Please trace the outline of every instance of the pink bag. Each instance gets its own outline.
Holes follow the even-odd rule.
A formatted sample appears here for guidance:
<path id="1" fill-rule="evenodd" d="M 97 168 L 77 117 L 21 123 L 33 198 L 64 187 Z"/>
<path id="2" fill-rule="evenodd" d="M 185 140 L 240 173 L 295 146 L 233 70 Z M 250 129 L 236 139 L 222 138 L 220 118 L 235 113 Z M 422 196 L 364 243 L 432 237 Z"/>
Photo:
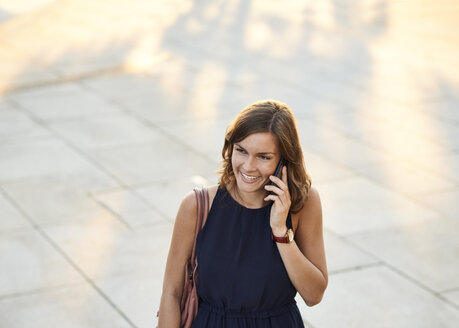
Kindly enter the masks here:
<path id="1" fill-rule="evenodd" d="M 208 190 L 204 187 L 201 190 L 196 188 L 194 189 L 197 199 L 197 221 L 194 242 L 191 257 L 187 262 L 185 268 L 185 279 L 183 292 L 181 302 L 181 328 L 190 328 L 198 312 L 198 299 L 196 283 L 197 281 L 197 266 L 198 266 L 196 258 L 196 239 L 199 233 L 206 221 L 208 213 L 209 201 Z"/>

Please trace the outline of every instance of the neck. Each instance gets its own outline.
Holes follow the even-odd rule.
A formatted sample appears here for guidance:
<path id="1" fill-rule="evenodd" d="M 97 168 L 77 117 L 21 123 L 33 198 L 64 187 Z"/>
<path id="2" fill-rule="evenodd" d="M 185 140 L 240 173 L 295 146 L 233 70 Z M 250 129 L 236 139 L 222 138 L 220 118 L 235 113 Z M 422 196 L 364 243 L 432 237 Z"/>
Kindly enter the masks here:
<path id="1" fill-rule="evenodd" d="M 242 205 L 248 208 L 260 208 L 269 203 L 263 200 L 265 196 L 266 198 L 267 192 L 262 190 L 254 192 L 244 192 L 240 190 L 235 182 L 233 182 L 228 189 L 235 200 Z"/>

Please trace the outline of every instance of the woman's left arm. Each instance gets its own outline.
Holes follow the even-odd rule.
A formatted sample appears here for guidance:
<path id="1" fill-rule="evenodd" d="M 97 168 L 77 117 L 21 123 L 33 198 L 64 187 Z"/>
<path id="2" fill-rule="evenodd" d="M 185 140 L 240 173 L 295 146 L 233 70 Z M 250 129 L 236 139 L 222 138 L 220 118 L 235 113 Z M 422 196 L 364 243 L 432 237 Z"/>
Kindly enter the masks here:
<path id="1" fill-rule="evenodd" d="M 316 189 L 310 188 L 308 198 L 302 210 L 297 214 L 298 220 L 298 225 L 295 234 L 294 242 L 288 243 L 277 243 L 277 246 L 287 272 L 292 283 L 300 294 L 308 306 L 312 306 L 318 304 L 321 300 L 328 283 L 328 276 L 323 239 L 322 212 L 320 198 Z M 275 177 L 272 179 L 279 187 L 279 189 L 270 187 L 266 188 L 277 193 L 277 197 L 267 196 L 279 204 L 272 205 L 277 209 L 272 209 L 272 215 L 280 219 L 272 218 L 271 223 L 273 234 L 277 236 L 282 236 L 286 230 L 285 219 L 286 221 L 285 210 L 286 206 L 290 207 L 290 197 L 288 191 L 286 180 L 286 168 L 282 180 Z M 279 217 L 282 212 L 284 212 L 284 220 Z"/>

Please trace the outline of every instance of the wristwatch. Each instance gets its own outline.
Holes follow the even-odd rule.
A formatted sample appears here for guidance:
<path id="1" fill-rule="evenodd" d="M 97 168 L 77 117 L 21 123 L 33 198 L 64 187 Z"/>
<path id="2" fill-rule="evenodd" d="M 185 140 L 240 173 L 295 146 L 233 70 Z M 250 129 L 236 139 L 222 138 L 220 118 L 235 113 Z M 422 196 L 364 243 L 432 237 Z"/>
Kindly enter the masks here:
<path id="1" fill-rule="evenodd" d="M 283 237 L 275 237 L 271 230 L 271 235 L 272 239 L 276 241 L 278 243 L 291 243 L 294 239 L 294 233 L 292 229 L 288 229 Z"/>

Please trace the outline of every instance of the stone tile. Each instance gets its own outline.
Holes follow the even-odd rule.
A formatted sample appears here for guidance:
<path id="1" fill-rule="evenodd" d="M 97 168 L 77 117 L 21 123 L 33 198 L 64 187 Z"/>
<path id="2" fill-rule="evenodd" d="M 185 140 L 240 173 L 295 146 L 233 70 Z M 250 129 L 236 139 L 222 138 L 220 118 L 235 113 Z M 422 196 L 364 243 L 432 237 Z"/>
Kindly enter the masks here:
<path id="1" fill-rule="evenodd" d="M 389 115 L 385 119 L 385 124 L 391 126 L 395 131 L 400 130 L 409 134 L 418 136 L 424 140 L 437 143 L 447 149 L 452 149 L 456 150 L 459 148 L 459 144 L 455 141 L 459 139 L 459 131 L 457 123 L 450 120 L 446 120 L 436 117 L 434 113 L 429 114 L 420 112 L 419 109 L 408 107 L 409 109 L 394 117 Z"/>
<path id="2" fill-rule="evenodd" d="M 342 131 L 336 128 L 336 125 L 330 124 L 329 120 L 336 120 L 337 117 L 346 116 L 342 113 L 346 113 L 350 114 L 350 109 L 344 105 L 334 102 L 329 99 L 313 95 L 305 94 L 302 100 L 303 103 L 292 108 L 296 118 L 300 124 L 305 121 L 313 123 L 315 125 L 314 130 L 319 130 L 319 133 L 314 134 L 328 139 L 329 135 L 341 136 L 346 131 Z M 307 129 L 305 130 L 300 128 L 300 137 L 304 134 L 308 134 Z"/>
<path id="3" fill-rule="evenodd" d="M 448 300 L 455 304 L 455 305 L 459 306 L 459 290 L 457 289 L 453 291 L 450 291 L 440 294 Z"/>
<path id="4" fill-rule="evenodd" d="M 326 253 L 328 271 L 331 275 L 335 272 L 377 264 L 380 260 L 364 252 L 353 245 L 346 241 L 346 239 L 338 236 L 327 231 L 324 231 L 324 241 Z"/>
<path id="5" fill-rule="evenodd" d="M 300 141 L 303 147 L 308 148 L 309 144 L 319 142 L 324 139 L 331 139 L 335 140 L 339 138 L 343 138 L 347 137 L 336 129 L 330 127 L 322 123 L 314 118 L 298 118 L 297 121 L 298 126 L 297 126 L 300 137 Z M 306 114 L 308 112 L 305 110 Z"/>
<path id="6" fill-rule="evenodd" d="M 154 259 L 167 257 L 173 226 L 171 222 L 164 222 L 140 229 L 133 230 L 116 222 L 107 223 L 107 220 L 95 220 L 80 222 L 73 221 L 57 225 L 47 226 L 43 228 L 50 237 L 78 266 L 89 277 L 93 280 L 105 277 L 120 276 L 133 273 L 164 269 L 163 262 L 159 262 Z"/>
<path id="7" fill-rule="evenodd" d="M 156 106 L 166 104 L 162 101 L 168 99 L 160 97 L 162 93 L 165 96 L 180 96 L 193 86 L 199 75 L 198 69 L 192 66 L 182 58 L 172 54 L 159 65 L 155 65 L 150 71 L 145 74 L 117 74 L 102 76 L 87 79 L 82 83 L 89 89 L 100 95 L 105 99 L 123 104 L 135 99 L 146 99 L 151 98 L 157 101 Z M 212 80 L 206 83 L 212 83 Z"/>
<path id="8" fill-rule="evenodd" d="M 104 174 L 85 158 L 80 154 L 69 148 L 66 144 L 59 140 L 53 139 L 39 139 L 39 140 L 15 144 L 0 145 L 0 157 L 3 159 L 0 162 L 0 183 L 4 183 L 27 178 L 33 178 L 46 175 L 60 175 L 80 173 L 86 172 L 87 173 L 95 172 L 94 175 L 104 176 Z M 108 179 L 106 173 L 104 178 Z"/>
<path id="9" fill-rule="evenodd" d="M 367 143 L 379 151 L 382 151 L 404 160 L 413 160 L 429 158 L 433 156 L 442 156 L 447 155 L 451 150 L 435 141 L 429 139 L 422 136 L 416 135 L 408 131 L 405 131 L 390 127 L 381 126 L 378 130 L 375 129 L 372 134 L 367 135 L 365 138 Z"/>
<path id="10" fill-rule="evenodd" d="M 192 176 L 206 174 L 215 170 L 210 163 L 195 153 L 195 151 L 183 145 L 164 137 L 148 143 L 139 143 L 126 146 L 119 146 L 112 148 L 107 148 L 88 151 L 89 154 L 109 172 L 128 185 L 133 186 L 135 185 L 188 177 Z"/>
<path id="11" fill-rule="evenodd" d="M 429 288 L 438 292 L 444 290 L 459 287 L 459 266 L 457 262 L 457 254 L 459 250 L 459 241 L 457 237 L 459 233 L 459 224 L 457 220 L 446 218 L 436 218 L 402 226 L 363 233 L 349 236 L 348 239 L 404 273 Z"/>
<path id="12" fill-rule="evenodd" d="M 98 203 L 87 194 L 103 189 L 118 186 L 110 179 L 96 171 L 84 170 L 72 174 L 62 175 L 45 176 L 34 178 L 30 178 L 6 184 L 2 186 L 8 195 L 35 221 L 42 223 L 49 223 L 58 222 L 70 216 L 86 216 L 91 217 L 106 214 L 106 210 Z"/>
<path id="13" fill-rule="evenodd" d="M 8 100 L 6 97 L 0 96 L 0 112 L 8 112 L 16 110 Z"/>
<path id="14" fill-rule="evenodd" d="M 0 232 L 4 230 L 21 229 L 27 228 L 31 230 L 32 226 L 22 215 L 18 210 L 4 195 L 0 193 L 0 213 L 2 213 L 2 217 L 0 225 Z"/>
<path id="15" fill-rule="evenodd" d="M 121 220 L 127 224 L 132 230 L 138 231 L 144 228 L 149 228 L 157 224 L 161 224 L 165 222 L 170 222 L 170 218 L 166 216 L 162 213 L 157 210 L 151 209 L 146 210 L 125 212 L 120 216 Z"/>
<path id="16" fill-rule="evenodd" d="M 211 118 L 223 115 L 218 111 L 225 105 L 222 99 L 223 83 L 203 80 L 194 72 L 190 72 L 187 68 L 183 68 L 182 76 L 176 72 L 171 76 L 167 74 L 156 76 L 137 76 L 121 75 L 94 79 L 85 82 L 90 88 L 101 94 L 104 98 L 117 103 L 123 108 L 130 111 L 154 124 L 173 123 L 179 121 L 185 121 Z M 192 79 L 185 87 L 183 81 L 188 79 Z"/>
<path id="17" fill-rule="evenodd" d="M 333 161 L 327 159 L 322 156 L 304 149 L 303 150 L 303 154 L 305 159 L 305 163 L 308 174 L 310 175 L 314 185 L 317 183 L 328 182 L 338 180 L 342 178 L 349 177 L 355 174 L 350 170 L 345 168 L 344 166 L 335 164 Z M 308 148 L 304 146 L 303 144 L 303 148 Z"/>
<path id="18" fill-rule="evenodd" d="M 27 91 L 18 92 L 10 95 L 10 98 L 16 103 L 32 115 L 37 117 L 45 121 L 51 121 L 80 118 L 98 114 L 111 113 L 117 113 L 121 110 L 92 92 L 85 89 L 79 85 L 74 83 L 68 83 L 66 84 L 37 88 Z"/>
<path id="19" fill-rule="evenodd" d="M 386 161 L 388 157 L 385 153 L 371 147 L 353 139 L 348 137 L 344 138 L 326 139 L 314 143 L 308 144 L 308 149 L 317 153 L 330 160 L 342 165 L 349 167 L 349 168 L 362 167 Z"/>
<path id="20" fill-rule="evenodd" d="M 4 299 L 0 299 L 0 314 L 2 326 L 14 328 L 51 327 L 57 324 L 62 327 L 82 328 L 89 327 L 117 327 L 121 328 L 132 327 L 107 301 L 90 286 L 85 284 L 74 286 L 69 286 L 54 290 L 49 290 L 34 294 L 24 295 Z"/>
<path id="21" fill-rule="evenodd" d="M 0 295 L 3 296 L 61 286 L 83 282 L 83 278 L 79 274 L 50 244 L 47 240 L 36 231 L 27 230 L 29 231 L 16 231 L 2 232 L 0 240 L 0 252 L 2 255 L 0 258 Z"/>
<path id="22" fill-rule="evenodd" d="M 134 192 L 130 189 L 116 189 L 107 191 L 96 193 L 91 196 L 113 212 L 122 215 L 126 213 L 133 212 L 146 211 L 151 209 L 146 201 L 142 199 Z"/>
<path id="23" fill-rule="evenodd" d="M 28 66 L 26 74 L 18 74 L 17 68 L 13 68 L 8 72 L 6 74 L 2 74 L 0 84 L 0 88 L 1 92 L 15 91 L 19 90 L 33 86 L 38 85 L 44 82 L 55 82 L 59 80 L 59 77 L 57 72 L 50 69 L 46 69 Z M 23 54 L 19 54 L 20 56 Z M 4 81 L 7 80 L 8 82 Z"/>
<path id="24" fill-rule="evenodd" d="M 422 114 L 417 113 L 414 109 L 407 107 L 401 107 L 395 104 L 394 109 L 386 109 L 391 105 L 384 102 L 380 103 L 376 102 L 368 109 L 359 107 L 346 110 L 328 110 L 317 116 L 317 120 L 347 135 L 362 141 L 365 145 L 406 159 L 427 158 L 431 155 L 445 155 L 450 148 L 449 136 L 454 136 L 456 131 L 451 124 L 444 123 Z M 444 129 L 449 126 L 448 130 Z"/>
<path id="25" fill-rule="evenodd" d="M 186 93 L 174 94 L 175 91 L 171 92 L 166 92 L 148 97 L 128 99 L 122 103 L 123 107 L 156 126 L 160 126 L 166 124 L 181 122 L 186 122 L 196 120 L 202 120 L 224 118 L 234 116 L 229 114 L 240 112 L 241 106 L 236 107 L 230 103 L 236 101 L 228 96 L 224 97 L 220 95 L 222 86 L 217 85 L 206 87 L 207 93 L 203 95 L 203 91 L 196 93 L 189 91 Z M 162 106 L 157 106 L 159 102 Z M 233 108 L 237 108 L 236 112 Z"/>
<path id="26" fill-rule="evenodd" d="M 156 327 L 157 323 L 156 313 L 158 310 L 162 291 L 163 271 L 153 272 L 150 270 L 143 273 L 115 277 L 105 278 L 96 281 L 97 286 L 105 293 L 116 306 L 132 320 L 135 326 L 139 328 Z M 161 263 L 160 267 L 165 268 L 165 259 L 153 258 Z M 135 298 L 135 302 L 131 301 Z"/>
<path id="27" fill-rule="evenodd" d="M 426 206 L 453 219 L 458 219 L 459 209 L 458 198 L 459 200 L 459 191 L 456 187 L 452 189 L 434 193 L 427 196 L 423 195 L 417 196 L 416 199 L 419 203 L 423 203 Z"/>
<path id="28" fill-rule="evenodd" d="M 186 194 L 192 191 L 194 187 L 208 186 L 212 184 L 205 178 L 201 176 L 194 176 L 189 178 L 160 183 L 151 184 L 147 186 L 135 188 L 135 192 L 139 195 L 153 207 L 170 219 L 175 220 L 176 215 L 182 200 Z"/>
<path id="29" fill-rule="evenodd" d="M 387 162 L 376 165 L 353 169 L 357 172 L 380 184 L 385 186 L 389 189 L 403 194 L 408 196 L 419 195 L 430 195 L 440 191 L 454 187 L 456 183 L 418 167 L 415 165 L 408 163 L 400 162 L 390 163 Z"/>
<path id="30" fill-rule="evenodd" d="M 56 131 L 62 136 L 73 144 L 82 149 L 88 149 L 100 147 L 112 147 L 114 146 L 157 139 L 159 135 L 154 128 L 147 126 L 144 122 L 125 114 L 115 114 L 113 115 L 88 119 L 68 121 L 51 124 L 51 128 Z"/>
<path id="31" fill-rule="evenodd" d="M 445 120 L 449 120 L 456 123 L 459 123 L 459 114 L 457 110 L 457 100 L 449 99 L 441 99 L 437 101 L 427 102 L 420 102 L 415 105 L 420 108 L 424 111 L 431 114 L 436 116 Z"/>
<path id="32" fill-rule="evenodd" d="M 221 152 L 224 142 L 226 128 L 231 123 L 231 119 L 218 118 L 213 119 L 188 121 L 185 123 L 169 124 L 159 127 L 168 135 L 195 150 L 199 153 L 213 160 L 221 160 Z"/>
<path id="33" fill-rule="evenodd" d="M 329 285 L 320 304 L 312 308 L 307 308 L 302 302 L 298 301 L 301 313 L 315 327 L 447 327 L 455 327 L 456 323 L 459 318 L 459 311 L 411 282 L 382 266 L 346 272 L 330 276 Z"/>
<path id="34" fill-rule="evenodd" d="M 18 140 L 28 140 L 36 138 L 47 137 L 51 137 L 51 132 L 42 126 L 38 124 L 28 117 L 27 115 L 20 111 L 12 108 L 10 109 L 4 109 L 3 107 L 0 111 L 0 143 L 7 143 Z"/>
<path id="35" fill-rule="evenodd" d="M 352 177 L 337 181 L 321 184 L 319 191 L 323 208 L 324 226 L 336 233 L 342 235 L 370 230 L 402 225 L 438 217 L 438 213 L 430 210 L 394 192 L 379 186 L 363 178 L 357 177 Z"/>
<path id="36" fill-rule="evenodd" d="M 369 136 L 380 128 L 381 122 L 363 115 L 353 107 L 344 109 L 333 106 L 322 106 L 322 110 L 313 116 L 318 124 L 332 131 L 339 136 L 343 135 L 348 136 L 359 137 L 364 142 Z"/>
<path id="37" fill-rule="evenodd" d="M 449 181 L 459 183 L 459 175 L 456 173 L 459 169 L 459 153 L 451 153 L 444 156 L 432 156 L 427 158 L 417 159 L 413 161 L 418 166 L 426 169 L 437 175 L 441 176 L 449 180 Z"/>

